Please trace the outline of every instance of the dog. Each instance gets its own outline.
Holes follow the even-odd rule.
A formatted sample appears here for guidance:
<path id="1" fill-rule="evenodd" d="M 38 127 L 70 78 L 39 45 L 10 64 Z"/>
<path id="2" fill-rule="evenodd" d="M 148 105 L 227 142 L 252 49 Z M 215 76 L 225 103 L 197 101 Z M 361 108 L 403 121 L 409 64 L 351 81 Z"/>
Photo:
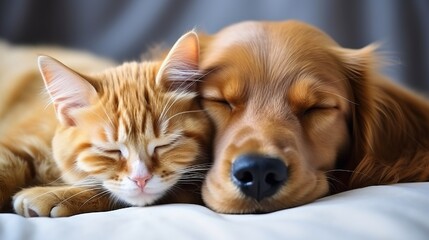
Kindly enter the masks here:
<path id="1" fill-rule="evenodd" d="M 205 75 L 199 85 L 203 105 L 215 125 L 216 131 L 213 154 L 214 162 L 206 177 L 202 191 L 204 202 L 213 210 L 223 213 L 258 213 L 274 211 L 306 204 L 329 194 L 367 186 L 405 182 L 429 181 L 429 104 L 426 99 L 390 81 L 376 70 L 380 60 L 376 53 L 377 45 L 369 45 L 361 49 L 347 49 L 341 47 L 327 35 L 316 28 L 297 21 L 280 22 L 244 22 L 229 26 L 212 35 L 201 35 L 201 57 L 200 68 Z"/>

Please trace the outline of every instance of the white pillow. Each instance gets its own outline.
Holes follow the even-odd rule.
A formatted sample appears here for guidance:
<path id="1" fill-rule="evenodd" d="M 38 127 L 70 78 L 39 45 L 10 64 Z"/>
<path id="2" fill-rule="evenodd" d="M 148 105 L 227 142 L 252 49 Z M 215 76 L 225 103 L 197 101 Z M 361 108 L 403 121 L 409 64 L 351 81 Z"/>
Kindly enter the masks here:
<path id="1" fill-rule="evenodd" d="M 267 214 L 243 215 L 235 215 L 217 214 L 204 207 L 187 204 L 175 204 L 138 208 L 129 208 L 109 212 L 84 214 L 66 218 L 53 219 L 47 218 L 31 218 L 27 219 L 13 214 L 0 214 L 0 240 L 26 239 L 55 240 L 77 239 L 105 240 L 112 239 L 137 239 L 141 240 L 154 239 L 237 239 L 241 240 L 256 239 L 360 239 L 405 239 L 410 240 L 429 239 L 429 183 L 409 183 L 386 186 L 374 186 L 342 193 L 321 199 L 313 203 L 303 206 Z"/>

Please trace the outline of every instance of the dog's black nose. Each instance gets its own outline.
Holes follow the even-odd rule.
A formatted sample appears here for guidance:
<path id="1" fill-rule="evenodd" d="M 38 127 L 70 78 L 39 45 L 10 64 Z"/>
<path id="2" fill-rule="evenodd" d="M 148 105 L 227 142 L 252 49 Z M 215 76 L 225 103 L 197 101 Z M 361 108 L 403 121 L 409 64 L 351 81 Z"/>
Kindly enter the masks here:
<path id="1" fill-rule="evenodd" d="M 280 187 L 287 179 L 287 166 L 279 159 L 262 155 L 252 154 L 242 155 L 235 159 L 232 165 L 231 173 L 234 184 L 239 187 L 242 192 L 246 195 L 259 201 L 276 193 Z"/>

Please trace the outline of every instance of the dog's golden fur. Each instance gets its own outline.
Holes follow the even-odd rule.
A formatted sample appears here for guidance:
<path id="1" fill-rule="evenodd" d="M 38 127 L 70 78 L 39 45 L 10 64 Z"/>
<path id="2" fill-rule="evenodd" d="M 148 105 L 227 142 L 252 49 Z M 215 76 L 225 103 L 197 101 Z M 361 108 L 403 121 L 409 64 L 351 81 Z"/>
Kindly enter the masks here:
<path id="1" fill-rule="evenodd" d="M 211 36 L 201 36 L 202 47 L 201 66 L 206 75 L 201 85 L 201 92 L 206 109 L 216 125 L 216 134 L 214 152 L 214 164 L 207 177 L 203 189 L 203 198 L 208 206 L 219 212 L 232 213 L 267 212 L 304 204 L 331 193 L 365 186 L 403 182 L 428 181 L 429 177 L 429 104 L 427 100 L 385 79 L 377 70 L 377 58 L 374 52 L 376 47 L 372 45 L 356 50 L 342 48 L 329 37 L 314 27 L 295 21 L 281 22 L 245 22 L 230 26 Z M 288 168 L 289 179 L 273 196 L 257 201 L 245 196 L 231 181 L 231 165 L 236 157 L 249 153 L 256 153 L 280 158 Z"/>

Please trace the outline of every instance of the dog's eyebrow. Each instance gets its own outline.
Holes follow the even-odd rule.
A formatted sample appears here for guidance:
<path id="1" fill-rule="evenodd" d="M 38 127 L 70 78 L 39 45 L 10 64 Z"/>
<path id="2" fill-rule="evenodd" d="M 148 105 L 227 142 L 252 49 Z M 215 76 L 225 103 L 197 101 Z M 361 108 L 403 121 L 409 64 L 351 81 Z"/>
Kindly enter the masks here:
<path id="1" fill-rule="evenodd" d="M 290 102 L 294 102 L 295 106 L 302 106 L 311 105 L 311 103 L 316 101 L 321 102 L 326 101 L 334 98 L 356 105 L 356 103 L 351 100 L 345 95 L 344 96 L 340 93 L 336 93 L 333 89 L 331 84 L 332 82 L 326 81 L 322 81 L 323 77 L 315 75 L 306 74 L 298 77 L 291 86 L 291 91 L 289 91 L 288 98 Z"/>
<path id="2" fill-rule="evenodd" d="M 220 91 L 215 87 L 208 87 L 202 91 L 202 96 L 205 98 L 218 98 L 222 97 L 222 95 Z"/>

